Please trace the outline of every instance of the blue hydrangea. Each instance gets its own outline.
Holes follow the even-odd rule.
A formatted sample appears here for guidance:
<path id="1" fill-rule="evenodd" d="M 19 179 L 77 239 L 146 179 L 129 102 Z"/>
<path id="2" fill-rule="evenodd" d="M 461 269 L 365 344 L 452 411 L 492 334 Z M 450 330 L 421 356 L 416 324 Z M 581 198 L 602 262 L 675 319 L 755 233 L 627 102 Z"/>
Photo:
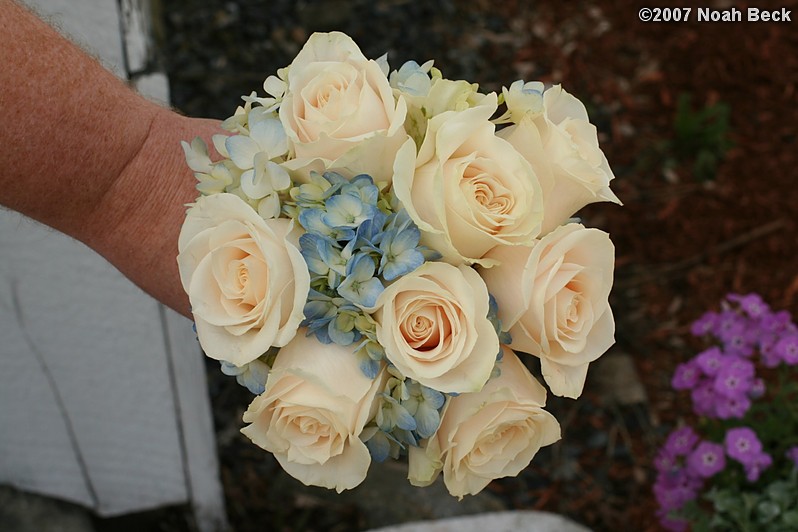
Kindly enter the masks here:
<path id="1" fill-rule="evenodd" d="M 227 361 L 221 361 L 221 371 L 226 375 L 231 376 L 235 376 L 238 384 L 245 387 L 252 393 L 256 395 L 262 394 L 265 390 L 265 385 L 269 370 L 269 365 L 260 359 L 256 359 L 242 366 L 237 366 Z"/>
<path id="2" fill-rule="evenodd" d="M 381 192 L 370 176 L 362 174 L 348 180 L 333 171 L 322 174 L 311 173 L 310 182 L 292 188 L 289 194 L 295 203 L 286 202 L 286 212 L 295 218 L 306 231 L 299 239 L 300 250 L 311 274 L 311 289 L 305 309 L 304 324 L 321 342 L 348 345 L 360 342 L 355 348 L 363 373 L 373 378 L 378 372 L 385 353 L 376 340 L 374 322 L 362 319 L 368 315 L 365 309 L 374 307 L 386 283 L 412 271 L 428 260 L 436 260 L 441 256 L 420 245 L 420 231 L 394 198 Z"/>
<path id="3" fill-rule="evenodd" d="M 388 365 L 388 371 L 390 376 L 383 391 L 378 397 L 379 404 L 375 418 L 376 427 L 369 428 L 366 442 L 373 459 L 377 461 L 383 460 L 388 456 L 398 456 L 399 452 L 409 446 L 417 446 L 420 440 L 431 437 L 437 430 L 440 424 L 440 415 L 446 400 L 446 395 L 403 376 L 394 366 Z M 375 428 L 377 433 L 371 433 Z"/>

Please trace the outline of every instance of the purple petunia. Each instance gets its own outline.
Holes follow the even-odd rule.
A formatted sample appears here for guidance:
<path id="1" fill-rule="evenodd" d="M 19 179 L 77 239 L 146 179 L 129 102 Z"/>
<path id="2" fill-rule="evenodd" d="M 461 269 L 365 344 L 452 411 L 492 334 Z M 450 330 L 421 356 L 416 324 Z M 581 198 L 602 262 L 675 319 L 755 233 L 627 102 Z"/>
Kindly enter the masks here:
<path id="1" fill-rule="evenodd" d="M 739 395 L 731 397 L 719 395 L 715 399 L 714 405 L 715 407 L 715 417 L 722 419 L 730 419 L 734 418 L 739 419 L 743 418 L 751 406 L 751 401 L 749 397 L 745 395 Z"/>
<path id="2" fill-rule="evenodd" d="M 724 441 L 727 455 L 736 460 L 744 465 L 755 462 L 762 452 L 762 445 L 755 432 L 750 427 L 738 427 L 727 430 Z"/>
<path id="3" fill-rule="evenodd" d="M 767 453 L 761 452 L 760 453 L 752 457 L 748 463 L 744 464 L 745 473 L 748 481 L 753 482 L 757 481 L 763 470 L 766 469 L 772 465 L 772 458 Z"/>
<path id="4" fill-rule="evenodd" d="M 760 326 L 763 331 L 771 333 L 780 333 L 785 332 L 785 329 L 789 329 L 791 324 L 791 314 L 787 311 L 779 311 L 774 313 L 770 313 L 763 317 L 760 323 Z"/>
<path id="5" fill-rule="evenodd" d="M 729 294 L 723 303 L 721 312 L 708 312 L 692 324 L 691 331 L 695 336 L 713 336 L 717 343 L 676 367 L 671 384 L 675 390 L 689 391 L 694 412 L 706 423 L 706 418 L 726 420 L 735 418 L 749 420 L 752 401 L 764 397 L 771 384 L 756 374 L 760 367 L 777 368 L 780 375 L 779 383 L 792 382 L 793 374 L 788 377 L 782 372 L 798 365 L 798 328 L 787 311 L 773 312 L 758 294 Z M 751 426 L 740 426 L 728 429 L 720 443 L 702 439 L 690 426 L 684 426 L 672 431 L 655 459 L 657 474 L 654 491 L 659 506 L 657 518 L 664 529 L 684 531 L 689 528 L 690 520 L 685 514 L 685 505 L 718 479 L 709 480 L 725 470 L 729 459 L 734 461 L 733 470 L 738 472 L 740 466 L 748 482 L 759 482 L 764 472 L 772 467 L 781 473 L 784 465 L 798 469 L 798 445 L 793 445 L 781 456 L 770 456 L 754 429 L 762 425 L 763 438 L 771 424 L 780 424 L 779 413 L 767 411 L 750 418 Z M 730 488 L 743 480 L 736 472 L 722 478 L 731 482 Z M 792 401 L 792 394 L 780 394 L 780 387 L 775 387 L 775 397 Z M 717 427 L 716 423 L 709 422 L 708 427 Z M 764 417 L 764 424 L 758 422 Z"/>
<path id="6" fill-rule="evenodd" d="M 692 360 L 679 364 L 675 369 L 671 384 L 675 390 L 689 390 L 695 387 L 703 375 L 702 371 L 695 362 L 693 358 Z"/>
<path id="7" fill-rule="evenodd" d="M 798 446 L 794 446 L 787 450 L 785 454 L 786 457 L 794 462 L 796 468 L 798 468 Z"/>
<path id="8" fill-rule="evenodd" d="M 687 464 L 691 471 L 703 478 L 710 478 L 724 469 L 726 464 L 723 446 L 709 441 L 701 441 L 690 454 L 687 459 Z"/>
<path id="9" fill-rule="evenodd" d="M 714 377 L 725 362 L 725 356 L 719 347 L 714 346 L 696 355 L 694 360 L 705 376 Z"/>
<path id="10" fill-rule="evenodd" d="M 755 293 L 745 294 L 747 295 L 731 294 L 727 295 L 727 300 L 739 304 L 741 310 L 747 314 L 751 318 L 757 319 L 769 313 L 770 309 L 761 296 Z"/>
<path id="11" fill-rule="evenodd" d="M 748 323 L 738 323 L 729 331 L 724 340 L 724 352 L 729 355 L 740 357 L 749 357 L 753 354 L 755 345 L 759 335 L 758 329 L 750 327 Z"/>
<path id="12" fill-rule="evenodd" d="M 749 391 L 749 397 L 752 399 L 757 399 L 765 395 L 766 390 L 766 386 L 765 381 L 761 378 L 756 378 L 753 382 L 751 387 Z"/>
<path id="13" fill-rule="evenodd" d="M 691 474 L 685 469 L 679 469 L 666 474 L 662 474 L 658 476 L 653 486 L 654 494 L 661 509 L 668 511 L 677 510 L 681 508 L 688 502 L 695 499 L 703 483 L 700 477 Z"/>
<path id="14" fill-rule="evenodd" d="M 710 311 L 701 316 L 701 317 L 692 323 L 691 328 L 691 333 L 695 336 L 700 337 L 714 332 L 718 322 L 718 314 Z"/>
<path id="15" fill-rule="evenodd" d="M 775 368 L 782 362 L 775 348 L 780 336 L 773 334 L 768 334 L 767 337 L 760 339 L 759 349 L 761 364 L 768 368 Z"/>
<path id="16" fill-rule="evenodd" d="M 716 327 L 715 336 L 725 342 L 728 342 L 729 338 L 745 327 L 748 321 L 746 318 L 734 310 L 729 309 L 720 313 Z"/>
<path id="17" fill-rule="evenodd" d="M 709 417 L 716 417 L 717 394 L 715 392 L 711 381 L 705 381 L 698 384 L 691 392 L 691 398 L 694 412 L 698 415 Z"/>
<path id="18" fill-rule="evenodd" d="M 667 473 L 679 468 L 679 464 L 678 457 L 667 451 L 663 448 L 657 454 L 653 462 L 656 470 L 660 473 Z"/>
<path id="19" fill-rule="evenodd" d="M 798 364 L 798 333 L 792 333 L 784 336 L 777 342 L 773 349 L 776 357 L 781 361 L 791 366 Z"/>
<path id="20" fill-rule="evenodd" d="M 677 457 L 682 456 L 686 456 L 692 451 L 699 439 L 693 428 L 687 425 L 676 429 L 670 433 L 663 448 L 664 451 Z"/>
<path id="21" fill-rule="evenodd" d="M 668 511 L 659 510 L 656 514 L 663 528 L 671 532 L 686 532 L 688 529 L 689 522 L 685 519 L 675 517 L 670 515 Z"/>
<path id="22" fill-rule="evenodd" d="M 715 376 L 713 385 L 715 391 L 724 396 L 729 398 L 733 398 L 743 396 L 747 396 L 752 386 L 755 375 L 755 369 L 753 363 L 746 359 L 736 358 L 721 367 Z"/>

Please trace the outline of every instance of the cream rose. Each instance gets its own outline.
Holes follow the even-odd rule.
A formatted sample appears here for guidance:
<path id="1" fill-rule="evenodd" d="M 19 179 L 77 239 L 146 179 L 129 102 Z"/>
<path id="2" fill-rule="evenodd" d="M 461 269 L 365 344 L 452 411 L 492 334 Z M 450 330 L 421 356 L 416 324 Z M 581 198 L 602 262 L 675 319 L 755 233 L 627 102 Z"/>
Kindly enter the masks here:
<path id="1" fill-rule="evenodd" d="M 390 168 L 397 150 L 407 136 L 404 130 L 406 104 L 402 98 L 395 99 L 386 74 L 379 62 L 366 59 L 351 38 L 341 32 L 313 34 L 287 70 L 285 93 L 279 111 L 279 116 L 297 158 L 301 160 L 319 158 L 329 161 L 337 160 L 355 146 L 361 154 L 379 153 L 381 159 L 387 160 Z"/>
<path id="2" fill-rule="evenodd" d="M 472 268 L 465 266 L 456 267 L 443 262 L 428 262 L 412 272 L 403 276 L 386 288 L 377 301 L 375 317 L 377 323 L 376 332 L 379 343 L 384 347 L 386 356 L 402 374 L 438 391 L 450 393 L 472 392 L 481 389 L 489 377 L 499 350 L 498 336 L 487 317 L 489 300 L 484 282 Z"/>
<path id="3" fill-rule="evenodd" d="M 371 460 L 367 446 L 358 438 L 364 427 L 376 412 L 375 396 L 384 386 L 387 373 L 382 369 L 375 380 L 364 376 L 350 347 L 344 347 L 333 344 L 319 344 L 314 336 L 308 336 L 302 329 L 290 343 L 281 349 L 269 374 L 264 393 L 254 399 L 243 417 L 244 422 L 250 424 L 240 431 L 262 448 L 273 453 L 285 471 L 305 484 L 334 489 L 338 492 L 355 487 L 365 479 Z"/>
<path id="4" fill-rule="evenodd" d="M 489 94 L 477 106 L 461 111 L 446 111 L 428 121 L 426 136 L 416 155 L 414 142 L 408 141 L 400 150 L 394 169 L 393 190 L 422 232 L 422 243 L 442 253 L 444 260 L 453 264 L 474 263 L 488 265 L 490 261 L 484 259 L 486 252 L 497 245 L 530 244 L 539 233 L 543 214 L 542 191 L 532 167 L 509 143 L 495 135 L 495 128 L 489 119 L 496 109 L 496 94 Z"/>
<path id="5" fill-rule="evenodd" d="M 292 221 L 285 219 L 263 220 L 250 206 L 237 196 L 225 193 L 199 198 L 188 212 L 180 233 L 178 263 L 182 284 L 189 297 L 200 343 L 208 356 L 241 366 L 257 358 L 273 346 L 283 347 L 294 337 L 301 321 L 310 283 L 307 266 L 298 248 L 296 235 L 292 233 Z"/>
<path id="6" fill-rule="evenodd" d="M 555 418 L 545 410 L 546 392 L 542 385 L 534 378 L 510 349 L 503 346 L 503 357 L 500 366 L 500 375 L 490 380 L 480 392 L 465 394 L 450 398 L 442 413 L 440 425 L 436 433 L 418 447 L 409 447 L 409 481 L 416 486 L 426 486 L 432 483 L 442 471 L 445 485 L 451 494 L 460 498 L 469 494 L 477 494 L 494 479 L 518 475 L 530 462 L 540 448 L 560 440 L 560 427 Z"/>
<path id="7" fill-rule="evenodd" d="M 497 135 L 505 139 L 519 151 L 533 167 L 542 185 L 544 206 L 544 217 L 541 234 L 546 234 L 566 221 L 587 204 L 603 201 L 622 203 L 609 187 L 614 176 L 599 145 L 596 127 L 590 123 L 586 109 L 580 101 L 557 85 L 543 92 L 543 113 L 537 109 L 539 102 L 535 99 L 530 100 L 536 107 L 516 124 L 500 130 Z M 524 116 L 520 109 L 515 109 L 517 115 Z"/>
<path id="8" fill-rule="evenodd" d="M 614 342 L 614 321 L 608 298 L 613 282 L 614 246 L 606 233 L 574 223 L 560 226 L 530 247 L 498 248 L 488 254 L 501 264 L 480 272 L 498 305 L 498 315 L 504 328 L 511 333 L 513 348 L 540 357 L 543 377 L 555 395 L 575 398 L 581 395 L 589 363 L 604 353 Z"/>

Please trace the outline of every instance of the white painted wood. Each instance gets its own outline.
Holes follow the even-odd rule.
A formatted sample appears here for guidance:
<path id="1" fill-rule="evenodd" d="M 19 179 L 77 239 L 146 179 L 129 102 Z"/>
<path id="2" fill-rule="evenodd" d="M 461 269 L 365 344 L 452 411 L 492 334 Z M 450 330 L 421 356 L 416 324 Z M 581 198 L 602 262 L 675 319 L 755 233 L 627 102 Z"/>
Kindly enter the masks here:
<path id="1" fill-rule="evenodd" d="M 161 306 L 162 319 L 167 333 L 166 340 L 167 353 L 170 357 L 177 408 L 180 413 L 182 442 L 190 500 L 193 504 L 196 521 L 203 532 L 227 529 L 222 488 L 218 476 L 218 467 L 210 403 L 208 396 L 204 366 L 191 356 L 192 351 L 198 350 L 194 331 L 183 317 Z"/>
<path id="2" fill-rule="evenodd" d="M 19 372 L 2 370 L 2 412 L 17 410 L 17 426 L 2 421 L 4 446 L 11 447 L 11 455 L 3 455 L 3 464 L 14 464 L 17 454 L 36 457 L 27 480 L 50 490 L 54 481 L 69 489 L 51 494 L 74 500 L 77 493 L 89 492 L 76 501 L 93 507 L 99 514 L 114 514 L 188 500 L 180 442 L 165 350 L 165 339 L 157 304 L 121 276 L 101 258 L 70 239 L 7 211 L 2 214 L 0 246 L 3 250 L 1 296 L 3 301 L 1 338 L 16 337 L 13 352 L 5 342 L 2 346 L 3 365 L 26 360 Z M 76 463 L 86 465 L 81 475 L 53 479 L 53 449 L 38 449 L 34 437 L 46 442 L 52 429 L 25 415 L 40 395 L 56 403 L 51 408 L 64 417 L 63 427 Z M 5 391 L 17 385 L 37 382 L 29 388 L 25 402 Z M 20 428 L 31 432 L 27 446 L 18 440 Z"/>
<path id="3" fill-rule="evenodd" d="M 192 502 L 200 531 L 219 530 L 226 524 L 202 357 L 189 321 L 155 302 L 84 245 L 11 211 L 0 211 L 0 438 L 0 481 L 28 490 L 80 503 L 107 517 L 169 504 Z M 147 23 L 142 11 L 143 0 L 25 0 L 44 18 L 84 48 L 102 54 L 102 62 L 119 76 L 126 74 L 125 61 L 136 72 L 148 65 Z M 161 102 L 168 102 L 168 82 L 162 73 L 137 75 L 133 83 L 139 91 Z"/>

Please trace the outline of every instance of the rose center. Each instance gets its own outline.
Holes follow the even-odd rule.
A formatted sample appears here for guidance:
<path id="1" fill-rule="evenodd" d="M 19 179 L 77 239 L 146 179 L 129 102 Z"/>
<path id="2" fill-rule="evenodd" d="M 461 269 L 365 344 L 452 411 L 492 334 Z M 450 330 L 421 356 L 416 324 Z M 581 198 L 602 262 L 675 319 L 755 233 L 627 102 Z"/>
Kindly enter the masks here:
<path id="1" fill-rule="evenodd" d="M 464 168 L 460 184 L 460 188 L 467 201 L 471 204 L 475 216 L 480 220 L 480 224 L 491 234 L 497 234 L 511 219 L 515 207 L 513 196 L 507 188 L 503 186 L 497 178 L 492 174 L 490 169 L 482 168 L 478 160 L 473 162 Z"/>
<path id="2" fill-rule="evenodd" d="M 246 266 L 243 262 L 239 262 L 236 269 L 236 280 L 238 285 L 238 289 L 243 293 L 246 289 L 248 282 L 249 278 L 249 274 L 248 270 Z"/>
<path id="3" fill-rule="evenodd" d="M 342 76 L 335 76 L 330 83 L 324 84 L 315 95 L 315 100 L 310 102 L 313 107 L 327 111 L 332 111 L 337 109 L 337 103 L 341 100 L 343 91 L 344 93 L 348 86 L 348 81 Z"/>
<path id="4" fill-rule="evenodd" d="M 562 328 L 571 328 L 579 321 L 579 310 L 581 298 L 581 294 L 578 287 L 572 280 L 564 287 L 565 303 L 560 310 L 559 322 Z"/>
<path id="5" fill-rule="evenodd" d="M 400 327 L 401 332 L 408 344 L 414 349 L 420 351 L 427 351 L 435 348 L 440 342 L 440 330 L 437 324 L 439 319 L 438 313 L 433 309 L 429 307 L 424 307 L 412 313 L 403 321 Z"/>
<path id="6" fill-rule="evenodd" d="M 337 97 L 340 89 L 338 87 L 326 86 L 324 90 L 317 94 L 317 97 L 314 106 L 319 109 L 324 108 L 328 105 L 330 101 Z"/>

